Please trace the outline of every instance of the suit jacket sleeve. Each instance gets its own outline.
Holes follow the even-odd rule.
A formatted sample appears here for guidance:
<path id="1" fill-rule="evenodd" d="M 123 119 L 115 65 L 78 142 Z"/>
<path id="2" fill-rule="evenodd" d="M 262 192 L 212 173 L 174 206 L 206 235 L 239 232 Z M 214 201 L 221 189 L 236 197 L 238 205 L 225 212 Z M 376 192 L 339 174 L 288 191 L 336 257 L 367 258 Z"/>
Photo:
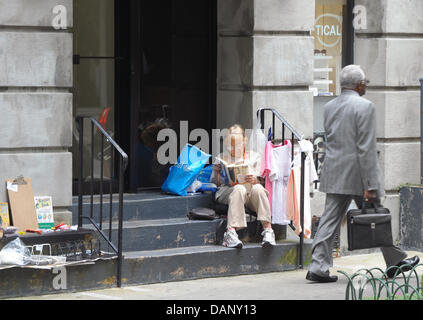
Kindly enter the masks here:
<path id="1" fill-rule="evenodd" d="M 359 166 L 364 190 L 378 190 L 379 186 L 379 181 L 378 176 L 379 172 L 378 167 L 377 146 L 376 141 L 376 127 L 375 108 L 373 103 L 369 103 L 369 104 L 362 106 L 357 110 L 356 115 L 357 138 L 356 145 L 357 149 Z"/>

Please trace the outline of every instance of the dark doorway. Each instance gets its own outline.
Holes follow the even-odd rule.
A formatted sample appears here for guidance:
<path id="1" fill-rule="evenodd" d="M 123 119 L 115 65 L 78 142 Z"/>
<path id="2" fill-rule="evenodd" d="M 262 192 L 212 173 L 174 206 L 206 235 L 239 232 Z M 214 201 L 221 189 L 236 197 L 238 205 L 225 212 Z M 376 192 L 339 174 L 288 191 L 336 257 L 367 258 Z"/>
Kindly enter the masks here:
<path id="1" fill-rule="evenodd" d="M 74 119 L 80 115 L 91 116 L 99 120 L 114 140 L 118 139 L 118 130 L 116 124 L 122 109 L 122 105 L 119 100 L 120 93 L 121 75 L 118 71 L 123 63 L 128 63 L 128 56 L 118 56 L 119 52 L 115 50 L 120 42 L 120 36 L 117 32 L 120 28 L 120 21 L 118 11 L 117 0 L 73 0 L 74 19 L 73 36 L 74 59 L 73 113 Z M 99 147 L 101 136 L 97 130 L 94 135 L 93 172 L 91 174 L 91 133 L 89 121 L 84 121 L 84 136 L 80 136 L 74 121 L 72 155 L 73 153 L 73 195 L 78 194 L 78 189 L 76 180 L 78 176 L 78 144 L 80 140 L 84 140 L 84 148 L 83 177 L 85 181 L 83 185 L 84 193 L 90 193 L 89 180 L 93 177 L 95 181 L 95 191 L 99 190 L 100 169 L 102 164 L 105 169 L 103 173 L 105 182 L 108 186 L 110 180 L 115 181 L 114 173 L 112 169 L 110 156 L 101 157 Z M 105 153 L 110 154 L 111 148 L 106 147 Z"/>
<path id="2" fill-rule="evenodd" d="M 188 121 L 188 132 L 199 127 L 209 132 L 215 127 L 216 91 L 216 42 L 217 37 L 216 0 L 155 0 L 153 1 L 137 1 L 131 9 L 131 31 L 132 73 L 136 72 L 140 76 L 131 78 L 131 109 L 131 134 L 132 140 L 130 151 L 129 187 L 131 191 L 160 187 L 167 175 L 169 166 L 159 165 L 155 156 L 158 146 L 156 137 L 159 129 L 168 127 L 173 129 L 179 135 L 180 121 Z"/>
<path id="3" fill-rule="evenodd" d="M 140 190 L 160 187 L 167 174 L 168 166 L 159 166 L 155 160 L 154 148 L 145 137 L 154 137 L 156 131 L 151 129 L 151 125 L 167 126 L 175 130 L 179 136 L 179 121 L 188 121 L 189 129 L 202 128 L 209 132 L 216 126 L 216 83 L 217 5 L 216 0 L 75 0 L 75 23 L 74 42 L 75 52 L 74 115 L 90 112 L 96 117 L 101 117 L 105 110 L 109 110 L 107 127 L 112 136 L 129 156 L 129 164 L 125 178 L 125 188 L 127 192 L 135 192 Z M 140 139 L 142 131 L 146 129 L 148 134 L 144 133 L 144 139 Z M 113 171 L 109 178 L 115 180 Z M 74 194 L 78 193 L 74 186 Z"/>

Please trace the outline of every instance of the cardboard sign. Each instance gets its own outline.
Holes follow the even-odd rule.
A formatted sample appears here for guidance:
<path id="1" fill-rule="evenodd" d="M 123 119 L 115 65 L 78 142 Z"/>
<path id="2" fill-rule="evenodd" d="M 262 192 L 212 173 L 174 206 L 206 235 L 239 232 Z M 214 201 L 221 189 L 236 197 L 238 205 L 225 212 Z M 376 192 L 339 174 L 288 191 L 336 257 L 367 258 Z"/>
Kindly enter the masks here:
<path id="1" fill-rule="evenodd" d="M 13 225 L 19 229 L 19 231 L 24 231 L 27 229 L 38 229 L 38 224 L 35 207 L 33 190 L 32 187 L 32 182 L 30 178 L 21 178 L 14 179 L 7 179 L 7 190 L 9 198 L 10 207 L 11 213 L 11 218 Z"/>
<path id="2" fill-rule="evenodd" d="M 53 227 L 54 227 L 54 218 L 53 213 L 52 198 L 49 196 L 36 196 L 34 198 L 37 217 L 39 229 L 49 229 Z"/>

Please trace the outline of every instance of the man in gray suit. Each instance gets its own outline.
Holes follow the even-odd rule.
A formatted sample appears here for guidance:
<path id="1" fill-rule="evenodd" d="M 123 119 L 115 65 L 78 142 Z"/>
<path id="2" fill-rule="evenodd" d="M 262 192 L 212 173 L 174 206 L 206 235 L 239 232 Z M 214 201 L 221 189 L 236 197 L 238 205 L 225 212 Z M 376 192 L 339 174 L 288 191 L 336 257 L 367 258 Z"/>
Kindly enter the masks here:
<path id="1" fill-rule="evenodd" d="M 354 64 L 344 68 L 339 75 L 343 94 L 326 104 L 324 111 L 324 125 L 327 138 L 326 153 L 321 173 L 320 191 L 326 193 L 325 211 L 319 222 L 319 226 L 312 245 L 312 260 L 306 279 L 311 281 L 322 282 L 336 282 L 338 277 L 329 275 L 329 268 L 333 265 L 332 250 L 334 236 L 340 225 L 353 199 L 359 208 L 363 205 L 363 197 L 367 202 L 379 201 L 380 197 L 385 196 L 381 183 L 376 146 L 376 131 L 375 108 L 373 103 L 361 97 L 365 94 L 368 82 L 362 69 Z M 410 266 L 416 266 L 420 260 L 417 256 L 406 260 L 407 254 L 397 246 L 381 248 L 387 267 L 407 265 L 401 270 L 411 270 Z M 392 278 L 395 268 L 391 268 L 388 272 L 388 276 Z"/>

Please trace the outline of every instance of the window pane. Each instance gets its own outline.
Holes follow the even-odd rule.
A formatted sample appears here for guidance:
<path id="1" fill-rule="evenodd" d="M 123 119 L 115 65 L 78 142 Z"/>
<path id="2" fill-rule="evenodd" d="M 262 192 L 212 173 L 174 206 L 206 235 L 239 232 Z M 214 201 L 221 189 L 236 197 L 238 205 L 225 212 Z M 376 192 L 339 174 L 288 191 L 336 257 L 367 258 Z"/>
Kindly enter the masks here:
<path id="1" fill-rule="evenodd" d="M 83 56 L 114 56 L 115 47 L 114 38 L 114 0 L 74 0 L 74 53 Z"/>
<path id="2" fill-rule="evenodd" d="M 338 76 L 342 67 L 343 29 L 343 9 L 346 4 L 346 0 L 316 0 L 316 13 L 315 28 L 313 34 L 315 40 L 314 71 L 314 84 L 312 88 L 315 96 L 335 96 L 340 94 L 340 90 Z"/>

